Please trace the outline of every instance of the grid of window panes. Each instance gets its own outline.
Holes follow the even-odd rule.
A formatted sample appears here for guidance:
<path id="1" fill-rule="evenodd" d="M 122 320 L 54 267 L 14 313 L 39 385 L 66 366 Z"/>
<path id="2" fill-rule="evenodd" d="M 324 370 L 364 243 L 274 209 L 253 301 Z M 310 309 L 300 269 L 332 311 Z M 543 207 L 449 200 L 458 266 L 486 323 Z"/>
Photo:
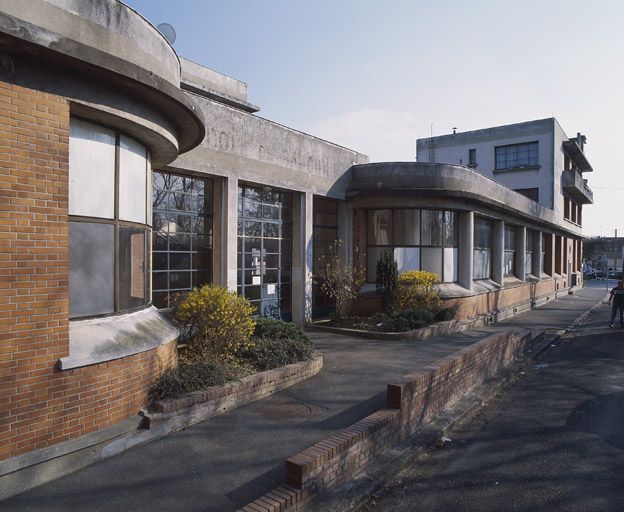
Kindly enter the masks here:
<path id="1" fill-rule="evenodd" d="M 313 274 L 315 278 L 313 282 L 312 307 L 312 314 L 315 319 L 330 316 L 335 310 L 335 301 L 322 291 L 322 269 L 330 257 L 339 249 L 337 245 L 338 237 L 338 202 L 320 197 L 313 197 Z"/>
<path id="2" fill-rule="evenodd" d="M 495 147 L 495 167 L 497 170 L 517 167 L 530 166 L 535 166 L 539 164 L 539 152 L 538 141 L 526 143 L 516 144 Z"/>
<path id="3" fill-rule="evenodd" d="M 250 300 L 256 307 L 257 314 L 287 320 L 291 319 L 292 229 L 292 194 L 268 188 L 244 185 L 238 189 L 238 292 Z"/>
<path id="4" fill-rule="evenodd" d="M 369 210 L 367 224 L 367 278 L 368 282 L 376 282 L 376 265 L 383 253 L 388 251 L 393 254 L 399 272 L 410 270 L 424 270 L 437 273 L 442 282 L 457 282 L 458 248 L 457 216 L 453 211 L 409 209 L 383 210 Z"/>
<path id="5" fill-rule="evenodd" d="M 169 307 L 172 296 L 212 282 L 212 218 L 213 180 L 154 171 L 152 192 L 153 200 L 153 220 L 152 255 L 153 302 L 156 307 L 163 308 Z"/>
<path id="6" fill-rule="evenodd" d="M 492 222 L 487 219 L 476 217 L 474 221 L 473 265 L 473 279 L 487 279 L 491 278 L 492 272 Z"/>
<path id="7" fill-rule="evenodd" d="M 504 228 L 504 271 L 503 273 L 504 277 L 509 277 L 515 275 L 516 251 L 516 230 L 515 226 L 506 226 Z"/>

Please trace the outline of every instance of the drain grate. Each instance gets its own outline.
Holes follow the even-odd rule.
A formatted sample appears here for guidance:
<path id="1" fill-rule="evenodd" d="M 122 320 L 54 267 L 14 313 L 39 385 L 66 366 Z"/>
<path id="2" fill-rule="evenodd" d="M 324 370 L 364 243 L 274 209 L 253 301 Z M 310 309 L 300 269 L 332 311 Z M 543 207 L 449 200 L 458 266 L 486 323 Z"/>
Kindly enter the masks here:
<path id="1" fill-rule="evenodd" d="M 304 403 L 294 402 L 291 402 L 266 404 L 262 409 L 261 413 L 265 418 L 283 421 L 298 421 L 308 419 L 312 414 L 312 408 Z"/>

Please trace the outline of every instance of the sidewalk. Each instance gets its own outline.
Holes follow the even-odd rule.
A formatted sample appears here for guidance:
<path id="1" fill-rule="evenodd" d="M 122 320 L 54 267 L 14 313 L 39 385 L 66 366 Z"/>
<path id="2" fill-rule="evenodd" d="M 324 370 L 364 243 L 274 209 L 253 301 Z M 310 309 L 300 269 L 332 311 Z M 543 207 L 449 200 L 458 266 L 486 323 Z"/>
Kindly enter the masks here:
<path id="1" fill-rule="evenodd" d="M 261 401 L 253 403 L 145 445 L 134 448 L 75 473 L 2 502 L 2 511 L 56 511 L 79 510 L 100 511 L 153 510 L 226 512 L 235 510 L 282 483 L 285 459 L 384 406 L 387 382 L 423 367 L 498 330 L 516 326 L 533 329 L 565 329 L 606 295 L 605 288 L 587 288 L 491 327 L 427 341 L 378 341 L 321 333 L 311 334 L 318 348 L 325 356 L 324 369 L 316 376 Z"/>

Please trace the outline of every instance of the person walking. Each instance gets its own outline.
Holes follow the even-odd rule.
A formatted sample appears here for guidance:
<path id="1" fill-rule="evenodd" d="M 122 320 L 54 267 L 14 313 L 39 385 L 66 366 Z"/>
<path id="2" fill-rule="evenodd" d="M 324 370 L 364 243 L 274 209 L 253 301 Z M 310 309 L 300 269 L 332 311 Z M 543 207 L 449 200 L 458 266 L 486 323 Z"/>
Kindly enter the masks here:
<path id="1" fill-rule="evenodd" d="M 614 323 L 617 312 L 619 311 L 619 316 L 620 328 L 624 328 L 624 284 L 622 280 L 619 280 L 616 287 L 611 289 L 609 298 L 608 302 L 612 305 L 611 318 L 609 326 L 611 328 L 613 328 Z"/>

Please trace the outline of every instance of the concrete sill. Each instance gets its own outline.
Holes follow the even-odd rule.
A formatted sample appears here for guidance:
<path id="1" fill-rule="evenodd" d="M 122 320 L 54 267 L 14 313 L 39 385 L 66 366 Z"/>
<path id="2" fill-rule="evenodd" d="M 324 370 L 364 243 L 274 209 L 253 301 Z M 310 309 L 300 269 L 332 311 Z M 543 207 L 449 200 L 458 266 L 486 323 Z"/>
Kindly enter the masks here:
<path id="1" fill-rule="evenodd" d="M 494 169 L 493 172 L 494 174 L 501 173 L 518 171 L 539 170 L 541 167 L 541 165 L 534 165 L 528 166 L 519 166 L 511 167 L 500 169 Z"/>
<path id="2" fill-rule="evenodd" d="M 170 342 L 177 338 L 179 334 L 178 330 L 154 307 L 150 307 L 143 310 L 123 315 L 119 315 L 93 319 L 70 321 L 69 335 L 70 339 L 69 350 L 70 355 L 59 359 L 58 366 L 60 370 L 68 370 L 114 360 L 144 352 Z"/>

